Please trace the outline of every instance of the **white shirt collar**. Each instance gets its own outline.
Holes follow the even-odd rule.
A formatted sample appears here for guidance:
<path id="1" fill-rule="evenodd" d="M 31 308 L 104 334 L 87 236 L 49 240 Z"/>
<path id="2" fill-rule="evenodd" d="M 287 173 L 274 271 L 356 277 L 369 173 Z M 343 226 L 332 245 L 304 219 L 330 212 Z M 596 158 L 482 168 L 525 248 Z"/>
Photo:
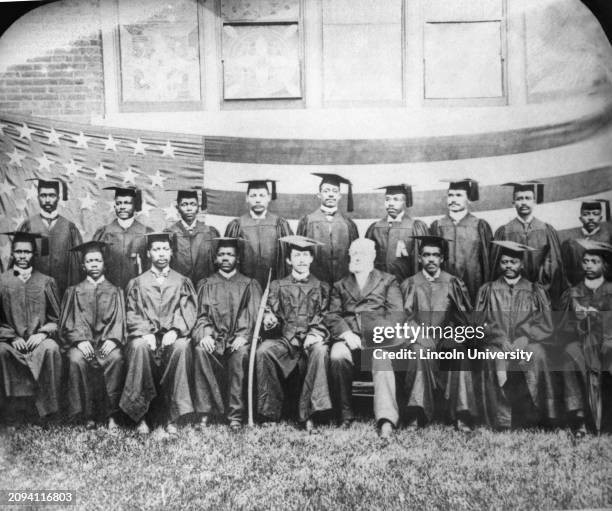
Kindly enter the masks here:
<path id="1" fill-rule="evenodd" d="M 521 278 L 521 274 L 514 279 L 509 279 L 504 276 L 503 278 L 508 285 L 512 286 L 516 285 Z"/>
<path id="2" fill-rule="evenodd" d="M 585 237 L 590 237 L 598 233 L 600 229 L 600 226 L 597 226 L 592 232 L 588 232 L 584 227 L 581 227 L 582 232 Z"/>
<path id="3" fill-rule="evenodd" d="M 237 270 L 235 269 L 228 273 L 223 271 L 224 270 L 219 269 L 218 271 L 220 275 L 224 278 L 228 280 L 232 278 L 237 272 Z"/>
<path id="4" fill-rule="evenodd" d="M 427 281 L 432 282 L 439 278 L 439 277 L 441 273 L 441 269 L 439 267 L 437 271 L 432 277 L 426 270 L 422 269 L 422 272 Z"/>
<path id="5" fill-rule="evenodd" d="M 469 212 L 467 208 L 463 210 L 458 212 L 448 211 L 448 215 L 454 223 L 458 223 L 464 218 L 468 215 Z"/>
<path id="6" fill-rule="evenodd" d="M 402 221 L 405 214 L 405 210 L 400 213 L 394 218 L 391 218 L 388 214 L 387 219 L 387 223 L 392 223 L 396 222 L 398 223 Z"/>
<path id="7" fill-rule="evenodd" d="M 585 278 L 585 286 L 590 289 L 592 290 L 596 290 L 597 289 L 604 283 L 604 279 L 603 275 L 596 279 L 589 279 Z"/>
<path id="8" fill-rule="evenodd" d="M 250 215 L 252 219 L 258 220 L 261 219 L 265 219 L 267 214 L 267 210 L 264 211 L 261 215 L 257 215 L 251 210 L 249 210 L 249 215 Z"/>
<path id="9" fill-rule="evenodd" d="M 22 269 L 16 266 L 12 266 L 15 274 L 19 279 L 25 283 L 29 280 L 32 274 L 33 268 L 32 266 L 26 269 Z"/>
<path id="10" fill-rule="evenodd" d="M 86 277 L 89 282 L 96 286 L 101 283 L 105 281 L 105 276 L 103 275 L 101 275 L 98 280 L 94 280 L 92 277 L 88 276 Z"/>
<path id="11" fill-rule="evenodd" d="M 48 213 L 42 209 L 40 212 L 40 216 L 45 219 L 48 220 L 55 220 L 59 217 L 59 213 L 57 209 L 50 213 Z"/>
<path id="12" fill-rule="evenodd" d="M 197 218 L 194 220 L 191 225 L 187 224 L 182 218 L 180 221 L 183 226 L 186 230 L 191 230 L 195 229 L 197 222 Z"/>
<path id="13" fill-rule="evenodd" d="M 310 273 L 303 274 L 299 274 L 293 270 L 292 271 L 291 275 L 294 280 L 299 281 L 304 281 L 308 280 Z"/>
<path id="14" fill-rule="evenodd" d="M 130 218 L 125 220 L 118 218 L 117 219 L 118 224 L 124 229 L 127 229 L 132 226 L 135 220 L 135 219 L 134 215 Z"/>
<path id="15" fill-rule="evenodd" d="M 533 221 L 534 217 L 534 215 L 532 214 L 525 219 L 517 215 L 516 219 L 524 225 L 528 225 Z"/>
<path id="16" fill-rule="evenodd" d="M 153 273 L 156 278 L 163 277 L 167 277 L 169 273 L 171 267 L 167 266 L 162 270 L 160 271 L 154 266 L 151 267 L 151 272 Z"/>
<path id="17" fill-rule="evenodd" d="M 336 214 L 337 210 L 338 212 L 338 207 L 328 208 L 322 205 L 321 204 L 320 209 L 324 215 L 328 216 Z"/>

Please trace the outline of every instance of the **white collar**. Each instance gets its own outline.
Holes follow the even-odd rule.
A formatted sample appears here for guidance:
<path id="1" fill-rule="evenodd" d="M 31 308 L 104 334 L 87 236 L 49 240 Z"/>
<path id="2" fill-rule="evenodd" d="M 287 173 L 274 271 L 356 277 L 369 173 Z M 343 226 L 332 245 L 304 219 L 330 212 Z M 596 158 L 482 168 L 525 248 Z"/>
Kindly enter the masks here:
<path id="1" fill-rule="evenodd" d="M 58 210 L 56 209 L 51 213 L 47 213 L 43 210 L 40 211 L 40 216 L 46 220 L 55 220 L 58 218 L 59 214 Z"/>
<path id="2" fill-rule="evenodd" d="M 469 212 L 467 208 L 463 210 L 458 212 L 454 212 L 449 210 L 448 215 L 454 223 L 458 223 L 464 218 L 468 215 Z"/>
<path id="3" fill-rule="evenodd" d="M 590 237 L 598 233 L 600 229 L 600 225 L 598 225 L 592 232 L 588 232 L 584 227 L 581 227 L 582 232 L 585 237 Z"/>
<path id="4" fill-rule="evenodd" d="M 22 269 L 16 266 L 13 266 L 14 273 L 16 274 L 17 278 L 18 278 L 25 283 L 29 280 L 32 274 L 33 268 L 32 266 L 26 269 Z"/>
<path id="5" fill-rule="evenodd" d="M 533 221 L 534 217 L 533 213 L 526 218 L 528 219 L 523 219 L 519 216 L 516 217 L 518 221 L 522 223 L 524 225 L 528 225 Z"/>
<path id="6" fill-rule="evenodd" d="M 188 224 L 181 218 L 180 222 L 186 230 L 191 230 L 195 229 L 197 222 L 197 218 L 195 219 L 194 220 L 191 225 Z"/>
<path id="7" fill-rule="evenodd" d="M 266 218 L 267 212 L 267 208 L 261 215 L 257 215 L 251 210 L 249 210 L 249 214 L 253 220 L 261 220 Z"/>
<path id="8" fill-rule="evenodd" d="M 304 274 L 300 274 L 292 270 L 291 275 L 294 280 L 299 281 L 307 281 L 309 277 L 310 273 L 311 272 Z"/>
<path id="9" fill-rule="evenodd" d="M 336 214 L 338 210 L 338 207 L 328 208 L 322 205 L 320 207 L 321 212 L 325 215 L 327 216 L 331 216 Z"/>
<path id="10" fill-rule="evenodd" d="M 505 281 L 509 286 L 513 286 L 516 285 L 521 278 L 521 275 L 520 275 L 513 279 L 509 279 L 504 276 L 505 277 L 503 277 Z"/>
<path id="11" fill-rule="evenodd" d="M 236 268 L 233 268 L 235 269 L 228 273 L 220 269 L 218 271 L 221 276 L 227 280 L 231 279 L 237 272 Z"/>
<path id="12" fill-rule="evenodd" d="M 156 278 L 163 277 L 167 277 L 169 273 L 171 267 L 167 266 L 162 270 L 160 271 L 154 266 L 151 267 L 151 272 L 153 273 Z"/>
<path id="13" fill-rule="evenodd" d="M 88 275 L 86 278 L 87 280 L 95 286 L 105 281 L 105 276 L 103 275 L 100 276 L 98 280 L 94 280 L 93 278 Z"/>
<path id="14" fill-rule="evenodd" d="M 604 278 L 603 275 L 596 279 L 589 279 L 585 278 L 584 282 L 586 287 L 589 289 L 594 290 L 598 289 L 604 282 Z"/>
<path id="15" fill-rule="evenodd" d="M 396 222 L 398 223 L 402 221 L 405 214 L 405 210 L 400 213 L 394 218 L 391 218 L 388 214 L 387 217 L 387 223 L 392 223 Z"/>
<path id="16" fill-rule="evenodd" d="M 441 273 L 441 269 L 439 267 L 437 271 L 432 277 L 426 270 L 422 269 L 422 272 L 427 281 L 432 282 L 439 278 Z"/>
<path id="17" fill-rule="evenodd" d="M 127 229 L 132 226 L 135 220 L 135 219 L 134 215 L 128 219 L 124 220 L 117 217 L 117 221 L 120 226 L 124 229 Z"/>

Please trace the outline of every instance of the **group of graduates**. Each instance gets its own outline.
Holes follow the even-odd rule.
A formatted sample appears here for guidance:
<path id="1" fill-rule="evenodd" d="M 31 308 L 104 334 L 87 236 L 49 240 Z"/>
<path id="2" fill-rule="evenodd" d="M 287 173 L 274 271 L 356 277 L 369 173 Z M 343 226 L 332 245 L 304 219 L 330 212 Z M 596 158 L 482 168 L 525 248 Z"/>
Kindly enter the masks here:
<path id="1" fill-rule="evenodd" d="M 276 196 L 276 182 L 268 180 L 247 181 L 247 213 L 229 223 L 224 236 L 197 217 L 207 209 L 205 190 L 177 190 L 177 209 L 181 219 L 163 232 L 154 232 L 134 218 L 141 205 L 140 189 L 114 187 L 116 220 L 96 231 L 92 240 L 84 243 L 76 226 L 57 212 L 60 195 L 66 200 L 68 189 L 62 181 L 38 180 L 39 211 L 12 233 L 11 267 L 0 276 L 0 414 L 15 401 L 29 396 L 42 418 L 54 418 L 62 411 L 94 428 L 97 419 L 116 430 L 120 413 L 130 418 L 144 435 L 155 425 L 176 436 L 181 418 L 190 417 L 202 428 L 212 420 L 226 420 L 232 429 L 240 428 L 247 414 L 246 393 L 250 345 L 260 339 L 255 354 L 255 415 L 260 422 L 275 422 L 292 415 L 308 430 L 333 416 L 346 428 L 355 420 L 352 386 L 369 354 L 364 318 L 400 317 L 406 324 L 440 326 L 483 325 L 486 338 L 467 342 L 421 335 L 392 347 L 433 352 L 473 349 L 494 352 L 529 352 L 530 358 L 442 361 L 421 356 L 405 361 L 400 371 L 390 358 L 368 359 L 374 390 L 374 414 L 382 436 L 388 437 L 401 421 L 412 429 L 443 418 L 465 432 L 482 423 L 501 430 L 518 425 L 569 423 L 578 436 L 585 435 L 589 423 L 600 429 L 601 406 L 610 404 L 605 388 L 612 368 L 610 257 L 612 253 L 609 202 L 597 199 L 582 201 L 579 214 L 583 227 L 571 232 L 562 245 L 554 229 L 534 216 L 535 205 L 543 201 L 543 184 L 535 182 L 511 183 L 517 217 L 493 233 L 488 223 L 469 212 L 470 203 L 478 199 L 478 183 L 470 179 L 448 182 L 447 214 L 429 226 L 409 216 L 413 193 L 409 185 L 383 187 L 386 216 L 371 225 L 362 239 L 353 221 L 339 209 L 342 185 L 349 185 L 347 209 L 352 210 L 351 182 L 335 174 L 317 174 L 321 179 L 319 190 L 320 207 L 300 220 L 295 235 L 286 220 L 267 209 Z"/>

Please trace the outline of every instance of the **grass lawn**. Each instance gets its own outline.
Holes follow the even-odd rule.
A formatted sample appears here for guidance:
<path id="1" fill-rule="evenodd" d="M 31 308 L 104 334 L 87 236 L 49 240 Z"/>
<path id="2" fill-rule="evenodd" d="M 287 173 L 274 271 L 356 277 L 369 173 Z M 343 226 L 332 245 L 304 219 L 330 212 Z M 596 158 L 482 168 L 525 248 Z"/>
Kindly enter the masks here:
<path id="1" fill-rule="evenodd" d="M 101 429 L 87 432 L 83 427 L 56 426 L 47 430 L 34 426 L 21 426 L 3 436 L 0 446 L 3 462 L 0 489 L 69 489 L 77 491 L 78 509 L 330 509 L 431 509 L 592 508 L 612 506 L 612 436 L 588 437 L 576 443 L 567 431 L 547 432 L 530 431 L 495 433 L 483 428 L 467 436 L 445 426 L 432 426 L 414 433 L 400 429 L 388 443 L 380 440 L 375 433 L 373 421 L 360 421 L 347 431 L 324 425 L 312 436 L 287 424 L 249 429 L 233 434 L 224 426 L 211 426 L 203 433 L 185 425 L 178 439 L 161 441 L 152 436 L 142 439 L 129 429 L 114 436 Z"/>

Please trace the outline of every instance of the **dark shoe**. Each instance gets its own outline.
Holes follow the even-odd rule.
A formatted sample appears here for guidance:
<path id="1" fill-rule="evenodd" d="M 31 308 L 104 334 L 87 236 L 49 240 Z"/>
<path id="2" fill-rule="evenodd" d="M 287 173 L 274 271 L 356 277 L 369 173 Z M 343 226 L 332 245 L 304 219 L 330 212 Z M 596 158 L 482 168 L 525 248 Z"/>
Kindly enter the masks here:
<path id="1" fill-rule="evenodd" d="M 236 432 L 240 430 L 242 428 L 242 424 L 239 420 L 235 420 L 235 419 L 230 421 L 229 427 L 232 432 Z"/>
<path id="2" fill-rule="evenodd" d="M 406 426 L 406 430 L 410 432 L 414 432 L 418 430 L 418 420 L 415 418 L 416 419 L 412 419 Z"/>
<path id="3" fill-rule="evenodd" d="M 585 425 L 583 421 L 575 430 L 574 432 L 574 436 L 578 439 L 584 438 L 587 434 L 586 426 Z"/>
<path id="4" fill-rule="evenodd" d="M 380 429 L 380 437 L 383 439 L 389 439 L 391 436 L 393 432 L 393 427 L 392 423 L 388 421 L 384 421 L 381 426 Z"/>
<path id="5" fill-rule="evenodd" d="M 472 427 L 460 419 L 458 419 L 455 424 L 455 429 L 459 432 L 465 433 L 469 433 L 473 431 Z"/>

